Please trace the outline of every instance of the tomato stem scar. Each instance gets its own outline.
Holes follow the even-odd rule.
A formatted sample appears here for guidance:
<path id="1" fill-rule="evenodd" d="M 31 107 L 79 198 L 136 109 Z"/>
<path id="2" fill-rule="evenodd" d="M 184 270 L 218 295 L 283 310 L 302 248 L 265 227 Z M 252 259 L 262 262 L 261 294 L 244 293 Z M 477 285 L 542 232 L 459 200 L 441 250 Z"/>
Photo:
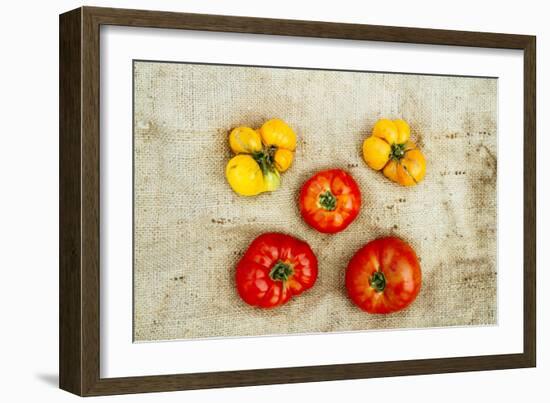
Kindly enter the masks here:
<path id="1" fill-rule="evenodd" d="M 273 267 L 269 274 L 272 280 L 279 281 L 286 281 L 293 274 L 293 270 L 291 266 L 291 265 L 288 264 L 281 261 L 278 261 Z"/>
<path id="2" fill-rule="evenodd" d="M 324 209 L 328 211 L 332 211 L 336 209 L 336 204 L 337 200 L 336 198 L 330 190 L 326 190 L 324 193 L 320 194 L 319 199 L 319 205 Z"/>
<path id="3" fill-rule="evenodd" d="M 404 144 L 392 144 L 391 147 L 390 158 L 398 161 L 402 159 L 404 157 L 405 151 L 406 143 L 402 143 Z"/>
<path id="4" fill-rule="evenodd" d="M 369 280 L 371 287 L 375 289 L 378 292 L 382 292 L 385 288 L 386 284 L 386 280 L 384 274 L 380 271 L 375 271 Z"/>

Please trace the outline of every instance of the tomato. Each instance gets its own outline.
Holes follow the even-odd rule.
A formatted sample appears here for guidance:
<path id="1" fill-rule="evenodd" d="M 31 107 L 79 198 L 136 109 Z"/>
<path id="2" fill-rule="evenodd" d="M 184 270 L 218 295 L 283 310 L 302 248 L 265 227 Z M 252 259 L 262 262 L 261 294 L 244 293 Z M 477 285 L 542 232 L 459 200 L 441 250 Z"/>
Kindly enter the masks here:
<path id="1" fill-rule="evenodd" d="M 390 313 L 404 309 L 416 299 L 421 287 L 421 270 L 418 259 L 413 249 L 404 241 L 395 237 L 387 237 L 374 240 L 365 245 L 353 256 L 348 265 L 346 273 L 346 286 L 349 297 L 359 308 L 370 313 Z"/>
<path id="2" fill-rule="evenodd" d="M 253 196 L 265 192 L 276 191 L 280 186 L 280 173 L 285 172 L 291 166 L 296 146 L 296 134 L 287 123 L 280 119 L 269 119 L 257 130 L 244 126 L 234 128 L 229 135 L 229 143 L 231 150 L 236 156 L 231 159 L 226 166 L 226 178 L 231 187 L 237 194 L 245 196 Z"/>
<path id="3" fill-rule="evenodd" d="M 412 186 L 417 184 L 424 178 L 426 171 L 426 161 L 424 156 L 414 143 L 409 141 L 410 135 L 410 127 L 405 121 L 398 119 L 393 121 L 388 119 L 380 119 L 373 128 L 372 135 L 365 140 L 363 144 L 363 157 L 368 166 L 376 170 L 381 170 L 386 177 L 399 184 L 405 186 Z"/>
<path id="4" fill-rule="evenodd" d="M 308 225 L 321 232 L 326 233 L 336 233 L 343 230 L 357 217 L 361 203 L 361 194 L 358 186 L 354 179 L 346 172 L 340 169 L 333 169 L 319 172 L 305 182 L 301 189 L 299 199 L 300 211 L 302 216 Z"/>
<path id="5" fill-rule="evenodd" d="M 291 236 L 279 233 L 266 233 L 257 237 L 251 244 L 237 265 L 236 274 L 236 283 L 239 296 L 249 305 L 265 308 L 269 308 L 282 305 L 289 301 L 292 297 L 300 294 L 313 286 L 317 278 L 318 272 L 317 258 L 307 243 Z"/>

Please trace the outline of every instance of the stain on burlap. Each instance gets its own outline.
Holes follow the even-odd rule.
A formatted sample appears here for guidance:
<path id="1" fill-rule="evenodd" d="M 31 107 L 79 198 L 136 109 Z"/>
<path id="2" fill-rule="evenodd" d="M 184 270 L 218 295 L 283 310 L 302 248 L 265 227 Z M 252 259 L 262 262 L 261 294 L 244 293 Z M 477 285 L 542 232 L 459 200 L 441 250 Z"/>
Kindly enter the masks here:
<path id="1" fill-rule="evenodd" d="M 146 62 L 135 62 L 134 167 L 134 336 L 136 341 L 214 337 L 496 324 L 497 269 L 496 262 L 497 79 L 263 68 Z M 267 311 L 250 307 L 240 300 L 234 287 L 235 264 L 253 238 L 266 231 L 286 232 L 307 241 L 319 258 L 319 278 L 314 288 L 281 308 Z M 416 301 L 404 311 L 384 316 L 369 315 L 359 310 L 347 299 L 344 286 L 345 265 L 356 250 L 370 240 L 386 235 L 398 235 L 411 244 L 420 256 L 423 273 L 422 289 Z M 225 181 L 224 168 L 231 155 L 228 146 L 228 129 L 241 125 L 257 127 L 272 117 L 283 118 L 299 135 L 294 165 L 283 176 L 280 190 L 250 198 L 236 196 Z M 309 228 L 300 218 L 296 198 L 301 184 L 317 170 L 340 166 L 354 176 L 362 189 L 363 205 L 357 220 L 344 232 L 325 236 Z M 406 119 L 411 125 L 413 137 L 427 157 L 427 176 L 420 185 L 410 188 L 400 187 L 366 166 L 361 157 L 361 143 L 381 117 Z"/>

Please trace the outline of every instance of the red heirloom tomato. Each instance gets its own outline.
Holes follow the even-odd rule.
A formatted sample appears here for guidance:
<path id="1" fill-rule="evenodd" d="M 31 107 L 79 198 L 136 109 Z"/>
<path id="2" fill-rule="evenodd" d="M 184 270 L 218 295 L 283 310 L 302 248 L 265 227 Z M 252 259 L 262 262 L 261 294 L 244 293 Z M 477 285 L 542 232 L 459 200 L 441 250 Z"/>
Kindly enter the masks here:
<path id="1" fill-rule="evenodd" d="M 313 286 L 317 278 L 318 271 L 317 258 L 307 243 L 288 235 L 277 233 L 266 233 L 259 236 L 252 242 L 237 266 L 236 275 L 237 290 L 241 298 L 250 305 L 266 308 L 279 306 L 287 302 L 292 296 L 296 296 Z"/>
<path id="2" fill-rule="evenodd" d="M 350 261 L 346 273 L 346 287 L 351 300 L 362 309 L 370 313 L 391 313 L 405 308 L 416 299 L 421 287 L 421 271 L 417 256 L 414 251 L 407 243 L 396 237 L 386 237 L 369 242 L 356 253 Z"/>
<path id="3" fill-rule="evenodd" d="M 308 225 L 323 233 L 336 233 L 343 230 L 357 217 L 361 203 L 361 196 L 359 188 L 354 179 L 346 172 L 340 169 L 333 169 L 319 172 L 312 177 L 302 186 L 299 201 L 301 214 Z"/>

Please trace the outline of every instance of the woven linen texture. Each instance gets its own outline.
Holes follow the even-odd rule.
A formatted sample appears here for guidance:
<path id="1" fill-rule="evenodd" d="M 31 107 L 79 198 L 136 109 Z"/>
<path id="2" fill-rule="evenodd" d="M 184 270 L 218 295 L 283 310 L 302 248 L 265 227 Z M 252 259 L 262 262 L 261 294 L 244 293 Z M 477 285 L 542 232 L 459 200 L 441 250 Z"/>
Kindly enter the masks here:
<path id="1" fill-rule="evenodd" d="M 495 325 L 497 318 L 496 214 L 497 144 L 497 79 L 458 77 L 151 62 L 134 62 L 134 339 L 138 341 L 215 337 L 479 325 Z M 307 241 L 319 258 L 319 276 L 315 287 L 282 307 L 266 310 L 250 307 L 239 299 L 234 282 L 235 265 L 253 238 L 267 231 L 284 232 Z M 353 253 L 368 241 L 385 235 L 398 235 L 413 246 L 421 260 L 423 279 L 420 295 L 408 309 L 389 315 L 370 315 L 359 310 L 347 298 L 344 285 L 345 268 Z M 228 130 L 241 125 L 258 128 L 265 120 L 276 117 L 286 120 L 297 133 L 298 143 L 293 166 L 282 177 L 281 189 L 250 198 L 235 195 L 225 180 L 225 165 L 232 155 L 228 145 Z M 344 232 L 326 236 L 308 227 L 301 218 L 297 204 L 298 189 L 305 180 L 320 169 L 339 167 L 351 173 L 361 187 L 363 203 L 359 216 Z M 424 181 L 412 188 L 397 186 L 362 161 L 361 144 L 381 117 L 405 119 L 411 126 L 413 138 L 427 157 L 427 174 Z"/>

